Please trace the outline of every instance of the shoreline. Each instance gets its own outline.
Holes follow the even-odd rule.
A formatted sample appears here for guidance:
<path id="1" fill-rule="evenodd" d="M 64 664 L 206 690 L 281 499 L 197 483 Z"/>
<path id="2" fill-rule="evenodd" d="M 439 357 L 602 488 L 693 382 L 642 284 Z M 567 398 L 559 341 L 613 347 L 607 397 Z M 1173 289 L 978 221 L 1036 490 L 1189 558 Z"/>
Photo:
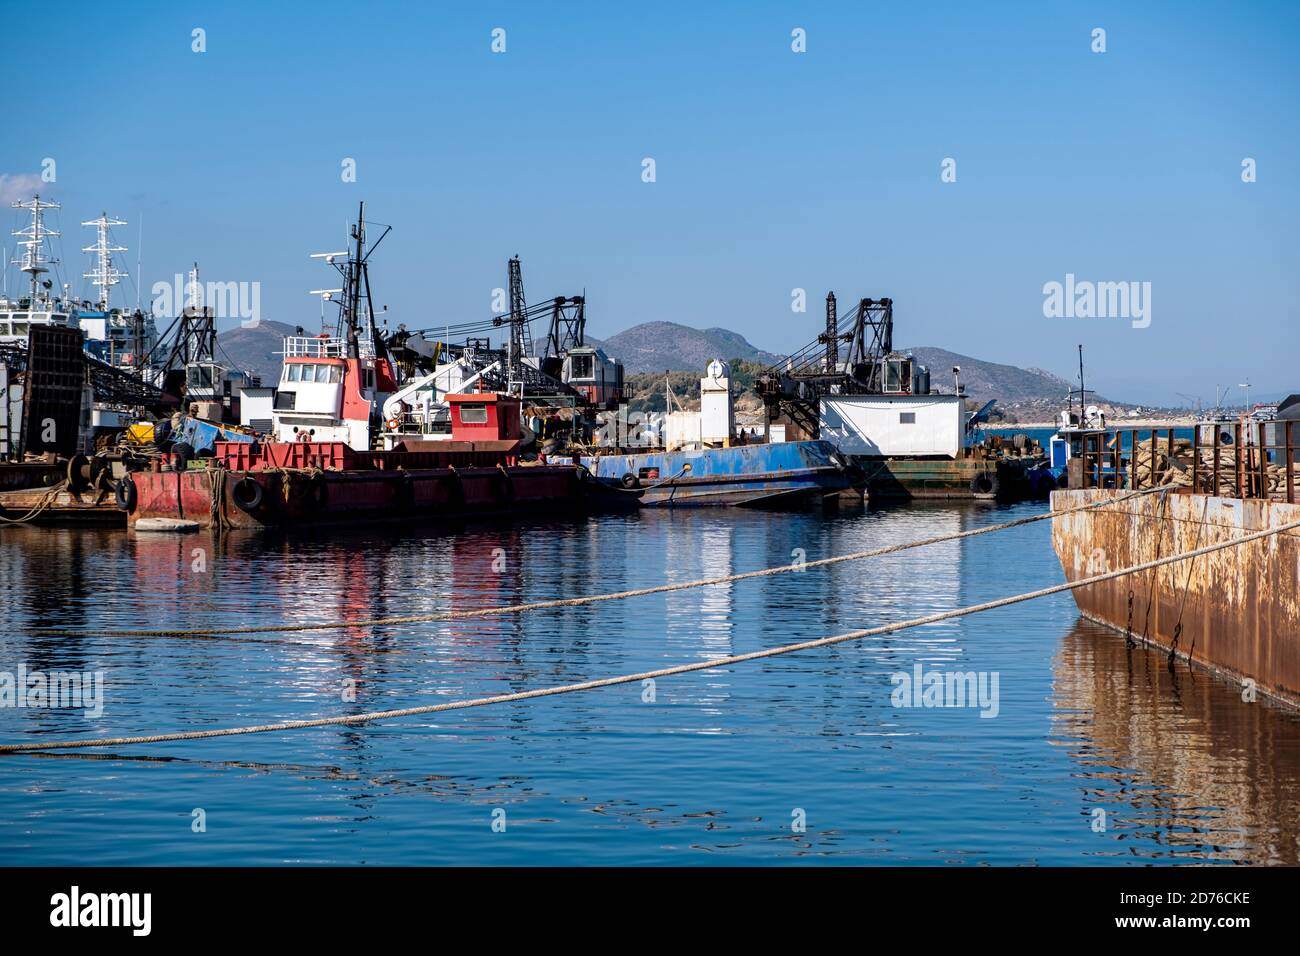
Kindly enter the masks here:
<path id="1" fill-rule="evenodd" d="M 1107 428 L 1113 430 L 1143 429 L 1172 427 L 1177 428 L 1193 427 L 1200 420 L 1189 416 L 1170 419 L 1124 419 L 1120 421 L 1107 421 Z M 1004 430 L 1031 428 L 1035 429 L 1058 428 L 1060 422 L 1046 421 L 1045 422 L 985 423 L 985 429 Z"/>

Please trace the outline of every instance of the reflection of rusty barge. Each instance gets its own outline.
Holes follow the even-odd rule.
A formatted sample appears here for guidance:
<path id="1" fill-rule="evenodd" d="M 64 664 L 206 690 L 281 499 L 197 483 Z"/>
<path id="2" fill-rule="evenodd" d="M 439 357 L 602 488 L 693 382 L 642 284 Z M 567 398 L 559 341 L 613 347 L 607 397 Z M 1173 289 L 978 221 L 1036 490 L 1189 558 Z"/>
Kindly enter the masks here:
<path id="1" fill-rule="evenodd" d="M 1073 591 L 1083 615 L 1146 641 L 1300 707 L 1300 532 L 1290 531 Z M 1229 468 L 1222 468 L 1223 448 L 1209 450 L 1198 438 L 1192 446 L 1193 464 L 1189 470 L 1177 463 L 1178 445 L 1169 440 L 1170 474 L 1146 476 L 1141 468 L 1131 469 L 1128 485 L 1170 484 L 1169 492 L 1128 499 L 1120 504 L 1054 517 L 1053 542 L 1067 579 L 1072 581 L 1300 521 L 1300 499 L 1293 476 L 1300 476 L 1295 422 L 1260 425 L 1253 440 L 1237 440 L 1241 452 Z M 1086 487 L 1054 492 L 1052 508 L 1061 512 L 1093 501 L 1120 498 L 1126 490 L 1096 487 L 1096 470 L 1080 469 Z M 1270 466 L 1287 477 L 1284 485 L 1267 482 Z M 1184 486 L 1172 481 L 1171 473 L 1192 475 Z M 1268 428 L 1285 435 L 1281 439 L 1269 437 Z"/>

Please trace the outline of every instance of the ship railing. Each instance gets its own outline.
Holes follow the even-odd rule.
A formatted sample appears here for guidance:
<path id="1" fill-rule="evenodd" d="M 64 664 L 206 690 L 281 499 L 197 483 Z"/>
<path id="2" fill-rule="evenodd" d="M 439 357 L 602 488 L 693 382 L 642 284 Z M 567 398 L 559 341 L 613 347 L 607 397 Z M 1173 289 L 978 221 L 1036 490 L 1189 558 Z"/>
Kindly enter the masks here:
<path id="1" fill-rule="evenodd" d="M 284 357 L 326 358 L 342 358 L 346 356 L 346 341 L 330 337 L 318 337 L 292 336 L 286 338 L 284 342 Z"/>
<path id="2" fill-rule="evenodd" d="M 283 356 L 288 357 L 311 358 L 347 358 L 347 340 L 331 336 L 290 336 L 285 338 Z M 369 335 L 358 335 L 358 351 L 361 358 L 374 358 L 373 343 Z"/>
<path id="3" fill-rule="evenodd" d="M 1070 476 L 1070 486 L 1125 488 L 1135 490 L 1165 485 L 1174 489 L 1240 499 L 1269 499 L 1296 503 L 1300 498 L 1300 428 L 1296 420 L 1240 420 L 1221 422 L 1199 422 L 1191 427 L 1192 438 L 1176 438 L 1175 427 L 1119 430 L 1108 434 L 1083 435 L 1079 472 Z"/>

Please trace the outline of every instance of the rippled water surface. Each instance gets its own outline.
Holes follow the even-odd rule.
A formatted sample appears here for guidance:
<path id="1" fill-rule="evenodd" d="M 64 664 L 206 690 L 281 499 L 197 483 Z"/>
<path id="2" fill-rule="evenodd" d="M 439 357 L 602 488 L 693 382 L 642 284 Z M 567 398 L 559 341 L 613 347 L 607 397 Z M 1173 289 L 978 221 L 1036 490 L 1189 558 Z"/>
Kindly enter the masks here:
<path id="1" fill-rule="evenodd" d="M 1126 645 L 1122 636 L 1080 620 L 1067 593 L 983 614 L 797 654 L 659 679 L 651 696 L 640 684 L 353 727 L 336 727 L 55 755 L 0 755 L 0 864 L 552 864 L 831 863 L 1002 864 L 1296 863 L 1300 856 L 1300 719 L 1286 710 L 1242 702 L 1239 689 Z M 785 514 L 706 510 L 507 526 L 395 529 L 298 536 L 134 536 L 123 532 L 0 528 L 0 572 L 4 578 L 0 671 L 104 671 L 105 710 L 97 720 L 73 709 L 0 708 L 0 740 L 64 739 L 214 728 L 430 704 L 706 660 L 904 619 L 1060 582 L 1047 522 L 885 557 L 713 587 L 515 616 L 225 639 L 32 636 L 33 628 L 202 627 L 415 615 L 634 588 L 791 563 L 800 548 L 808 560 L 990 524 L 1043 508 L 948 505 Z M 890 676 L 916 666 L 998 676 L 997 716 L 985 719 L 978 708 L 895 707 Z M 192 832 L 200 808 L 207 832 Z"/>

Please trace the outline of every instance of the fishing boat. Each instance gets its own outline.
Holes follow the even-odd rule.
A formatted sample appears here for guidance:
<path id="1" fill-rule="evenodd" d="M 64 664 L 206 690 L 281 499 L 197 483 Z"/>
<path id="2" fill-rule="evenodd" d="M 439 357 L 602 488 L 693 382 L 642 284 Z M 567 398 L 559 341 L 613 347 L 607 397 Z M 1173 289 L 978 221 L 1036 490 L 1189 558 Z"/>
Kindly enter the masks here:
<path id="1" fill-rule="evenodd" d="M 434 441 L 415 436 L 380 448 L 383 403 L 399 391 L 392 362 L 376 326 L 370 291 L 369 256 L 389 230 L 368 244 L 363 204 L 352 229 L 350 250 L 325 257 L 343 276 L 337 331 L 286 337 L 282 370 L 273 405 L 271 435 L 266 439 L 215 440 L 205 468 L 194 468 L 170 455 L 157 458 L 149 470 L 128 475 L 116 486 L 117 503 L 133 526 L 143 519 L 180 518 L 214 529 L 296 526 L 378 520 L 458 519 L 493 514 L 549 514 L 562 509 L 635 507 L 638 493 L 606 489 L 578 464 L 524 463 L 521 458 L 520 398 L 492 390 L 442 394 L 450 410 L 450 437 Z"/>

